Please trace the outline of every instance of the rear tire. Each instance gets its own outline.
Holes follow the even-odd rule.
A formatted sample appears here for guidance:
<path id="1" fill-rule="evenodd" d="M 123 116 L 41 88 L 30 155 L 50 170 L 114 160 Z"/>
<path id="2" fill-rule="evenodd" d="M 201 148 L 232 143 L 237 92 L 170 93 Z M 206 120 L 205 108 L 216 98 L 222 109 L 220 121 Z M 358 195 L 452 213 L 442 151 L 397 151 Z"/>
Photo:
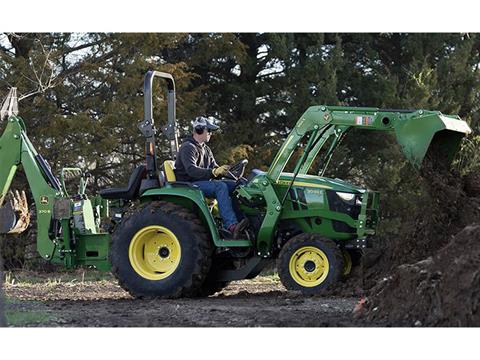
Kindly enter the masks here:
<path id="1" fill-rule="evenodd" d="M 282 284 L 289 290 L 300 291 L 305 294 L 316 294 L 320 292 L 341 279 L 344 269 L 344 262 L 342 252 L 332 240 L 320 236 L 316 234 L 303 233 L 292 238 L 283 246 L 278 258 L 277 267 Z"/>
<path id="2" fill-rule="evenodd" d="M 195 294 L 201 286 L 210 270 L 213 247 L 210 238 L 196 215 L 181 206 L 167 202 L 157 201 L 141 205 L 126 216 L 116 228 L 112 236 L 112 241 L 110 249 L 110 258 L 113 273 L 117 278 L 121 287 L 128 291 L 134 297 L 176 298 Z"/>

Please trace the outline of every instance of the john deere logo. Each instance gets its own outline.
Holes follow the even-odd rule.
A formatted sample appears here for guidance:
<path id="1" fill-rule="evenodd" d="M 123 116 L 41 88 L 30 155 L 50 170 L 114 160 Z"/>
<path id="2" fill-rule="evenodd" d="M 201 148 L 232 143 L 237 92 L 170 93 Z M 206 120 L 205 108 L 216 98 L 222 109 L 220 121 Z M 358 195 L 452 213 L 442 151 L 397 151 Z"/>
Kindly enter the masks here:
<path id="1" fill-rule="evenodd" d="M 48 197 L 46 196 L 41 196 L 40 201 L 41 204 L 47 205 L 49 202 Z"/>

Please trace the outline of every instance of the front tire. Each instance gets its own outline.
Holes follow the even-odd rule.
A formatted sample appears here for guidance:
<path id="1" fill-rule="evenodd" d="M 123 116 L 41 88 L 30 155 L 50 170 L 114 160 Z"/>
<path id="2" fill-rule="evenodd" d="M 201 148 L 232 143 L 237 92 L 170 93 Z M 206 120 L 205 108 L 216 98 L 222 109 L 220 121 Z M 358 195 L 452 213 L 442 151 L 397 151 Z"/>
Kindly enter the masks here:
<path id="1" fill-rule="evenodd" d="M 211 266 L 212 244 L 209 237 L 197 216 L 188 210 L 176 204 L 159 201 L 141 205 L 122 220 L 113 233 L 110 251 L 110 259 L 112 266 L 112 271 L 119 281 L 120 286 L 129 292 L 132 296 L 140 298 L 145 297 L 174 298 L 194 295 L 201 286 L 205 279 Z"/>
<path id="2" fill-rule="evenodd" d="M 344 249 L 342 250 L 342 254 L 344 262 L 344 266 L 342 275 L 345 280 L 350 274 L 352 270 L 353 264 L 352 257 L 349 251 Z"/>
<path id="3" fill-rule="evenodd" d="M 344 269 L 344 262 L 342 252 L 332 240 L 322 237 L 317 234 L 304 233 L 291 238 L 283 247 L 278 257 L 277 267 L 282 284 L 289 290 L 300 291 L 305 294 L 316 294 L 320 292 L 341 279 Z"/>

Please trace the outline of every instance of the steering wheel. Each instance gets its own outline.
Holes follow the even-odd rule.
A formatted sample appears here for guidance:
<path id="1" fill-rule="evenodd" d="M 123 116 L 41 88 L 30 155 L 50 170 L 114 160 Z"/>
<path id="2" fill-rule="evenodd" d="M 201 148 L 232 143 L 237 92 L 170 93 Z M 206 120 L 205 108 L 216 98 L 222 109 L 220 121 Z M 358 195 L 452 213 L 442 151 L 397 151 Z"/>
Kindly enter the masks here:
<path id="1" fill-rule="evenodd" d="M 238 182 L 243 178 L 243 176 L 247 163 L 248 165 L 248 160 L 244 159 L 239 162 L 231 166 L 226 176 L 224 177 L 232 179 Z"/>

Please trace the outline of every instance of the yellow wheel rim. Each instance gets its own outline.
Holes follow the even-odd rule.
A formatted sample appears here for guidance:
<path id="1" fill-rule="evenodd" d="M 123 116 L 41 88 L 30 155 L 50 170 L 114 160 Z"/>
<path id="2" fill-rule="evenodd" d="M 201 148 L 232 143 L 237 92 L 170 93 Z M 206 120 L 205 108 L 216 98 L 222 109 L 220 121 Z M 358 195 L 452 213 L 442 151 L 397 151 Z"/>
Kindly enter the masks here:
<path id="1" fill-rule="evenodd" d="M 136 273 L 145 278 L 151 280 L 160 280 L 169 277 L 177 268 L 180 262 L 181 256 L 181 246 L 176 236 L 168 229 L 162 226 L 155 225 L 143 228 L 136 233 L 130 242 L 129 251 L 129 257 L 130 263 Z"/>
<path id="2" fill-rule="evenodd" d="M 292 277 L 299 285 L 306 287 L 314 287 L 319 285 L 324 282 L 329 272 L 329 262 L 325 253 L 318 248 L 311 246 L 299 248 L 291 257 L 289 263 L 289 270 Z"/>
<path id="3" fill-rule="evenodd" d="M 350 274 L 352 267 L 352 261 L 350 253 L 346 250 L 342 250 L 342 252 L 344 263 L 343 276 L 347 276 Z"/>

